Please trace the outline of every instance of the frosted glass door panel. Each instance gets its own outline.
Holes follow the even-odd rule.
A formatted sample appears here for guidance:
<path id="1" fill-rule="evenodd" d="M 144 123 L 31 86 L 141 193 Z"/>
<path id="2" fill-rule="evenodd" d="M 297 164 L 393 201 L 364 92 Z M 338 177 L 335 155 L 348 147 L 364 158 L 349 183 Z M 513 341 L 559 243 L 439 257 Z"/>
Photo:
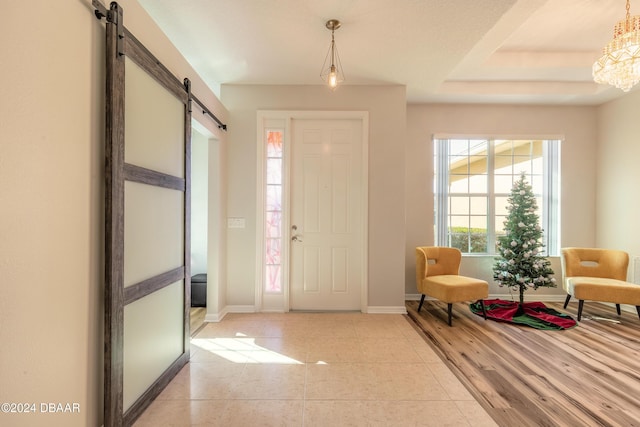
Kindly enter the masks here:
<path id="1" fill-rule="evenodd" d="M 167 368 L 183 353 L 184 339 L 183 316 L 183 280 L 172 284 L 154 293 L 125 306 L 124 311 L 123 398 L 125 412 Z"/>
<path id="2" fill-rule="evenodd" d="M 134 182 L 125 182 L 124 285 L 126 287 L 182 266 L 184 261 L 184 214 L 183 199 L 184 193 L 180 191 L 151 186 Z"/>
<path id="3" fill-rule="evenodd" d="M 127 58 L 125 82 L 126 86 L 125 103 L 125 162 L 131 164 L 182 178 L 184 178 L 184 104 L 169 92 L 131 60 Z"/>

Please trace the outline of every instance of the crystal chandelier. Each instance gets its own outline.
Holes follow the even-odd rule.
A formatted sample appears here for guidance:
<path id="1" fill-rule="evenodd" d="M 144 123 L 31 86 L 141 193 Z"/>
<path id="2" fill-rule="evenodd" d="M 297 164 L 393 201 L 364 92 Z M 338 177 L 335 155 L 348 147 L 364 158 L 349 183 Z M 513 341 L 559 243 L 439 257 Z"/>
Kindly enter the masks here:
<path id="1" fill-rule="evenodd" d="M 334 37 L 334 31 L 341 27 L 340 20 L 332 19 L 327 21 L 325 25 L 327 29 L 331 30 L 331 42 L 321 70 L 320 76 L 328 85 L 332 90 L 335 89 L 340 82 L 344 81 L 344 76 Z"/>
<path id="2" fill-rule="evenodd" d="M 640 16 L 630 16 L 630 9 L 629 0 L 626 0 L 626 18 L 618 22 L 614 28 L 614 34 L 613 39 L 607 44 L 603 50 L 603 56 L 594 63 L 592 68 L 594 81 L 598 83 L 609 84 L 628 92 L 634 85 L 640 81 Z"/>

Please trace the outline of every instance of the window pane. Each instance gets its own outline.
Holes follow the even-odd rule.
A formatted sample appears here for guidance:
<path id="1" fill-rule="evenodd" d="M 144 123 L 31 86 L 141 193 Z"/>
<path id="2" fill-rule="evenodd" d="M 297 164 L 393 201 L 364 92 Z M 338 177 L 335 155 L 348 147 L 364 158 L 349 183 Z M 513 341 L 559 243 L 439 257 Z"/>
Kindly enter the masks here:
<path id="1" fill-rule="evenodd" d="M 281 210 L 281 185 L 267 185 L 266 209 L 269 211 L 277 211 Z"/>
<path id="2" fill-rule="evenodd" d="M 508 202 L 508 197 L 502 196 L 496 196 L 495 199 L 495 215 L 498 216 L 506 216 L 508 212 L 507 210 Z"/>
<path id="3" fill-rule="evenodd" d="M 468 175 L 452 175 L 449 179 L 449 193 L 468 193 L 469 189 L 469 184 Z"/>
<path id="4" fill-rule="evenodd" d="M 281 131 L 267 131 L 267 157 L 282 157 L 282 137 L 283 135 Z"/>
<path id="5" fill-rule="evenodd" d="M 451 154 L 454 155 L 462 154 L 466 155 L 468 153 L 469 145 L 469 141 L 467 140 L 450 140 L 449 143 L 449 149 Z"/>
<path id="6" fill-rule="evenodd" d="M 538 175 L 542 175 L 543 173 L 543 168 L 544 162 L 542 157 L 537 157 L 539 158 L 535 158 L 532 162 L 532 173 Z"/>
<path id="7" fill-rule="evenodd" d="M 488 201 L 486 197 L 470 197 L 469 200 L 470 204 L 470 208 L 469 213 L 473 215 L 486 215 L 488 211 Z"/>
<path id="8" fill-rule="evenodd" d="M 529 178 L 529 182 L 532 187 L 534 194 L 542 194 L 543 192 L 543 177 L 540 175 L 533 175 L 535 176 Z"/>
<path id="9" fill-rule="evenodd" d="M 486 174 L 488 170 L 488 165 L 487 156 L 470 156 L 469 163 L 469 170 L 470 174 Z"/>
<path id="10" fill-rule="evenodd" d="M 450 197 L 450 214 L 455 215 L 468 215 L 470 212 L 469 208 L 470 198 L 468 197 Z"/>
<path id="11" fill-rule="evenodd" d="M 521 141 L 512 141 L 513 151 L 514 156 L 524 156 L 528 158 L 532 156 L 532 141 L 519 140 Z"/>
<path id="12" fill-rule="evenodd" d="M 266 175 L 268 184 L 281 184 L 282 168 L 282 159 L 276 158 L 271 158 L 267 160 L 267 173 Z"/>
<path id="13" fill-rule="evenodd" d="M 266 242 L 267 243 L 266 248 L 266 265 L 275 265 L 281 263 L 281 238 L 274 239 L 268 238 Z"/>
<path id="14" fill-rule="evenodd" d="M 281 277 L 281 265 L 267 265 L 266 268 L 265 286 L 267 292 L 282 292 Z"/>
<path id="15" fill-rule="evenodd" d="M 467 216 L 459 216 L 454 215 L 450 216 L 450 225 L 452 228 L 461 227 L 466 229 L 469 225 L 469 217 Z"/>
<path id="16" fill-rule="evenodd" d="M 473 230 L 471 231 L 475 232 L 478 232 L 483 231 L 486 235 L 487 225 L 487 217 L 485 216 L 471 216 L 469 217 L 470 221 L 470 226 Z"/>
<path id="17" fill-rule="evenodd" d="M 494 164 L 494 173 L 499 174 L 507 174 L 511 175 L 513 172 L 512 161 L 512 157 L 496 156 Z"/>
<path id="18" fill-rule="evenodd" d="M 486 193 L 488 188 L 488 179 L 487 175 L 473 175 L 469 177 L 469 193 Z"/>
<path id="19" fill-rule="evenodd" d="M 513 175 L 496 175 L 494 179 L 494 191 L 497 193 L 502 193 L 509 194 L 513 185 Z"/>
<path id="20" fill-rule="evenodd" d="M 542 158 L 544 152 L 543 148 L 544 146 L 543 145 L 544 141 L 542 140 L 537 140 L 532 142 L 532 156 L 538 158 Z"/>
<path id="21" fill-rule="evenodd" d="M 515 174 L 519 175 L 524 172 L 525 174 L 530 175 L 532 171 L 531 161 L 530 157 L 514 156 L 513 161 L 514 165 L 513 169 Z"/>
<path id="22" fill-rule="evenodd" d="M 488 141 L 486 140 L 470 140 L 469 143 L 469 150 L 467 154 L 471 155 L 473 154 L 477 155 L 478 154 L 482 154 L 486 155 L 488 152 Z"/>
<path id="23" fill-rule="evenodd" d="M 449 156 L 449 168 L 450 174 L 468 174 L 468 162 L 469 160 L 467 156 Z"/>
<path id="24" fill-rule="evenodd" d="M 487 253 L 487 233 L 471 233 L 470 238 L 470 248 L 469 252 L 474 253 Z"/>
<path id="25" fill-rule="evenodd" d="M 460 251 L 465 253 L 469 252 L 469 238 L 467 233 L 451 233 L 449 240 L 449 246 L 455 248 L 459 249 Z"/>
<path id="26" fill-rule="evenodd" d="M 513 154 L 513 146 L 512 141 L 506 140 L 499 140 L 495 141 L 495 152 L 496 156 L 504 156 L 511 157 Z"/>
<path id="27" fill-rule="evenodd" d="M 266 222 L 265 233 L 267 238 L 278 237 L 282 237 L 281 230 L 281 223 L 282 225 L 281 219 L 282 215 L 280 211 L 267 211 L 266 216 Z"/>

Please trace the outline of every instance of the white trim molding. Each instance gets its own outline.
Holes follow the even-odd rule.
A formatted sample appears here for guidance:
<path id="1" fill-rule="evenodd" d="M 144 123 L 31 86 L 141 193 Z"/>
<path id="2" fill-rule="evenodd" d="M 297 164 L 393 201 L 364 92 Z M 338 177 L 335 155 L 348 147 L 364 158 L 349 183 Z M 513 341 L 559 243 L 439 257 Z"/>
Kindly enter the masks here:
<path id="1" fill-rule="evenodd" d="M 539 301 L 542 302 L 564 302 L 567 295 L 547 294 L 542 294 L 532 293 L 528 295 L 525 292 L 525 302 Z M 509 301 L 514 300 L 514 302 L 518 295 L 514 293 L 513 295 L 509 294 L 489 294 L 488 299 L 501 299 Z M 405 301 L 419 301 L 421 297 L 421 294 L 405 294 Z M 434 298 L 427 296 L 424 300 L 435 300 Z"/>
<path id="2" fill-rule="evenodd" d="M 293 120 L 328 119 L 347 119 L 360 120 L 362 124 L 362 196 L 361 205 L 363 216 L 360 226 L 362 227 L 362 254 L 363 258 L 361 275 L 362 279 L 360 302 L 361 311 L 366 312 L 372 308 L 365 306 L 368 299 L 368 254 L 369 250 L 368 233 L 368 220 L 369 214 L 368 191 L 369 181 L 368 177 L 369 115 L 367 111 L 264 110 L 263 110 L 258 110 L 257 114 L 256 157 L 257 165 L 256 236 L 256 252 L 255 269 L 257 278 L 255 292 L 255 312 L 288 312 L 290 308 L 289 293 L 290 288 L 289 277 L 289 254 L 288 249 L 284 249 L 282 254 L 283 282 L 283 289 L 281 293 L 271 294 L 264 292 L 263 270 L 264 248 L 264 190 L 265 186 L 264 165 L 264 137 L 266 128 L 281 128 L 284 132 L 284 145 L 283 208 L 283 230 L 290 230 L 289 210 L 290 204 L 289 196 L 290 186 L 289 178 L 291 157 L 291 129 Z"/>
<path id="3" fill-rule="evenodd" d="M 404 306 L 369 306 L 362 312 L 369 314 L 407 314 L 406 307 Z"/>
<path id="4" fill-rule="evenodd" d="M 220 322 L 227 314 L 232 313 L 256 313 L 256 307 L 252 305 L 231 305 L 223 308 L 220 312 L 216 313 L 206 313 L 204 321 L 207 322 Z"/>

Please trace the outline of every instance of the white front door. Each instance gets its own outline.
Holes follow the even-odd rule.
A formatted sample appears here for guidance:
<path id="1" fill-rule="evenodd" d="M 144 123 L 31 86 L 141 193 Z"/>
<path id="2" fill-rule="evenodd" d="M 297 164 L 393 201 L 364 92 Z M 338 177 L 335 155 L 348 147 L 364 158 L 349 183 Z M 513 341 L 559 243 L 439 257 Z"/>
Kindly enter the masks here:
<path id="1" fill-rule="evenodd" d="M 363 281 L 365 217 L 362 206 L 364 201 L 363 168 L 363 121 L 355 119 L 325 119 L 319 120 L 293 119 L 292 124 L 292 145 L 290 215 L 290 308 L 294 310 L 360 310 Z"/>

